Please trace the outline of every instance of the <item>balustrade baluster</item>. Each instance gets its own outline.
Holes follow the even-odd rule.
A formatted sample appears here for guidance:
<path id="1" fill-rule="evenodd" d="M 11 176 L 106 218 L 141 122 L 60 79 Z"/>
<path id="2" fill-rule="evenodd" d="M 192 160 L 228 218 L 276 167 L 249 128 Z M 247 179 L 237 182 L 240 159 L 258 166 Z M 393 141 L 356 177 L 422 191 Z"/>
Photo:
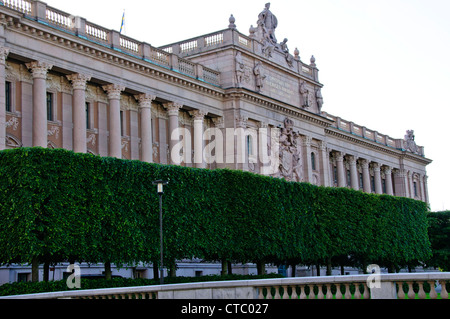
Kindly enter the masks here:
<path id="1" fill-rule="evenodd" d="M 430 291 L 429 295 L 430 299 L 437 299 L 437 293 L 435 289 L 435 281 L 432 281 L 428 282 L 430 285 Z"/>
<path id="2" fill-rule="evenodd" d="M 370 291 L 367 285 L 365 284 L 363 284 L 363 290 L 364 288 L 363 295 L 363 299 L 368 300 L 366 299 L 370 299 Z"/>
<path id="3" fill-rule="evenodd" d="M 275 290 L 275 294 L 274 299 L 281 299 L 280 290 L 279 292 L 280 288 L 279 286 L 275 286 L 274 288 Z"/>
<path id="4" fill-rule="evenodd" d="M 409 290 L 408 291 L 408 298 L 411 299 L 415 299 L 415 293 L 413 289 L 413 282 L 407 282 Z"/>
<path id="5" fill-rule="evenodd" d="M 291 299 L 298 299 L 297 288 L 297 286 L 292 286 L 291 289 L 292 287 Z"/>
<path id="6" fill-rule="evenodd" d="M 405 295 L 403 287 L 403 282 L 397 282 L 398 288 L 398 290 L 397 295 L 398 299 L 405 299 Z"/>
<path id="7" fill-rule="evenodd" d="M 325 299 L 333 299 L 333 294 L 332 296 L 331 288 L 332 284 L 326 284 L 326 286 L 327 292 L 325 297 L 327 298 Z"/>
<path id="8" fill-rule="evenodd" d="M 300 295 L 300 299 L 303 300 L 303 299 L 307 299 L 307 296 L 305 290 L 307 286 L 308 285 L 302 285 L 304 286 L 300 286 L 301 291 Z"/>
<path id="9" fill-rule="evenodd" d="M 316 287 L 318 287 L 318 290 L 317 299 L 324 299 L 325 296 L 323 292 L 323 288 L 321 284 L 320 284 Z"/>
<path id="10" fill-rule="evenodd" d="M 260 300 L 264 299 L 264 295 L 263 293 L 264 287 L 258 287 L 258 299 L 262 299 Z"/>
<path id="11" fill-rule="evenodd" d="M 355 290 L 354 299 L 361 299 L 361 295 L 360 288 L 361 284 L 359 283 L 355 283 Z"/>
<path id="12" fill-rule="evenodd" d="M 424 286 L 425 282 L 418 282 L 419 287 L 418 296 L 419 299 L 426 299 L 426 294 L 424 288 Z"/>
<path id="13" fill-rule="evenodd" d="M 345 299 L 350 299 L 352 298 L 350 290 L 350 284 L 346 283 L 345 286 Z"/>
<path id="14" fill-rule="evenodd" d="M 343 296 L 341 290 L 342 284 L 336 284 L 336 290 L 335 299 L 339 299 L 337 300 L 343 299 Z"/>
<path id="15" fill-rule="evenodd" d="M 441 289 L 442 289 L 440 294 L 442 299 L 448 299 L 449 297 L 449 295 L 446 288 L 446 280 L 440 280 L 439 282 L 441 285 Z"/>

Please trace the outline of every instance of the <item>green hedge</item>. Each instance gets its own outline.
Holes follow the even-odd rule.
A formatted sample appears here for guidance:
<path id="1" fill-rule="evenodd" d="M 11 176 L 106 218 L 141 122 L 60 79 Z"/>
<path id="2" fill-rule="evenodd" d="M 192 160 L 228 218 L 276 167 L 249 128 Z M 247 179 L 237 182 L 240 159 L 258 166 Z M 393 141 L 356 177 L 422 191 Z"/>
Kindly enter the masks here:
<path id="1" fill-rule="evenodd" d="M 17 263 L 29 263 L 36 257 L 42 262 L 56 262 L 70 260 L 93 262 L 110 262 L 120 265 L 140 262 L 157 263 L 159 256 L 159 204 L 153 179 L 170 179 L 163 200 L 165 265 L 169 265 L 178 259 L 196 257 L 208 260 L 228 260 L 240 262 L 280 262 L 293 261 L 306 264 L 345 255 L 363 256 L 366 261 L 400 264 L 428 259 L 431 253 L 427 230 L 427 204 L 410 199 L 370 194 L 343 188 L 326 188 L 304 183 L 295 183 L 240 171 L 197 169 L 99 157 L 87 154 L 76 154 L 70 151 L 34 148 L 0 151 L 0 264 Z"/>

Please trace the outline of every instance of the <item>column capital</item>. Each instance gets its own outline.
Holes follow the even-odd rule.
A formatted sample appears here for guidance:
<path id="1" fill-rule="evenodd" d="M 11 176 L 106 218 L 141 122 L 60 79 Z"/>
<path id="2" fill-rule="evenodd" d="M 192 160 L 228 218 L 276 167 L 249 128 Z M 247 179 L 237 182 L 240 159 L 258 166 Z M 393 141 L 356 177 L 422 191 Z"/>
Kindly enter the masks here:
<path id="1" fill-rule="evenodd" d="M 5 64 L 7 56 L 9 55 L 9 48 L 1 47 L 0 48 L 0 64 L 3 65 Z"/>
<path id="2" fill-rule="evenodd" d="M 361 159 L 358 160 L 360 164 L 363 169 L 369 169 L 369 161 L 366 159 L 359 158 Z"/>
<path id="3" fill-rule="evenodd" d="M 357 164 L 357 157 L 353 155 L 347 155 L 347 158 L 349 165 L 354 166 L 358 165 Z"/>
<path id="4" fill-rule="evenodd" d="M 208 112 L 201 110 L 193 110 L 195 111 L 190 111 L 189 113 L 194 119 L 194 121 L 203 121 L 205 116 L 209 113 Z"/>
<path id="5" fill-rule="evenodd" d="M 152 107 L 152 103 L 156 98 L 156 96 L 155 95 L 147 94 L 140 94 L 134 96 L 137 101 L 139 102 L 139 106 L 141 109 L 146 108 L 150 108 Z"/>
<path id="6" fill-rule="evenodd" d="M 163 105 L 168 111 L 168 115 L 171 116 L 178 116 L 180 109 L 184 106 L 180 103 L 175 102 L 171 102 Z"/>
<path id="7" fill-rule="evenodd" d="M 222 117 L 215 117 L 217 118 L 212 118 L 212 122 L 213 122 L 215 127 L 218 128 L 224 128 L 225 126 L 224 118 Z"/>
<path id="8" fill-rule="evenodd" d="M 379 163 L 376 162 L 372 162 L 371 164 L 374 171 L 381 171 L 381 167 Z"/>
<path id="9" fill-rule="evenodd" d="M 390 174 L 388 175 L 392 174 L 392 168 L 388 166 L 384 165 L 382 168 L 382 170 L 386 175 Z"/>
<path id="10" fill-rule="evenodd" d="M 91 80 L 91 76 L 86 75 L 77 73 L 76 74 L 66 75 L 67 79 L 72 82 L 73 89 L 76 90 L 86 90 L 87 82 Z"/>
<path id="11" fill-rule="evenodd" d="M 344 154 L 342 152 L 338 151 L 333 151 L 334 159 L 335 157 L 336 161 L 343 162 L 344 158 Z"/>
<path id="12" fill-rule="evenodd" d="M 120 100 L 121 93 L 125 90 L 125 87 L 120 85 L 114 84 L 110 84 L 102 87 L 104 91 L 108 94 L 108 99 L 113 100 Z"/>
<path id="13" fill-rule="evenodd" d="M 54 66 L 50 64 L 45 62 L 38 61 L 34 61 L 29 63 L 28 64 L 27 62 L 26 67 L 32 72 L 33 78 L 45 79 L 47 78 L 47 74 L 50 69 Z"/>

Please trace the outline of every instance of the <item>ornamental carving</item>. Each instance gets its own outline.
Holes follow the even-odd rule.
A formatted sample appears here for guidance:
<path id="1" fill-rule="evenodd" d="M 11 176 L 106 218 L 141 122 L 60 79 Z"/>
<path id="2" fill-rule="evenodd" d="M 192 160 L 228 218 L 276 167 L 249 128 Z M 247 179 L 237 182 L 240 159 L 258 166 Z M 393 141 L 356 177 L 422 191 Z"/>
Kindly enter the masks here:
<path id="1" fill-rule="evenodd" d="M 405 146 L 406 150 L 411 152 L 417 155 L 419 150 L 415 140 L 414 130 L 408 130 L 406 134 L 404 139 L 405 141 Z"/>
<path id="2" fill-rule="evenodd" d="M 280 141 L 279 142 L 280 146 L 279 155 L 280 160 L 279 169 L 275 175 L 278 177 L 283 178 L 289 181 L 293 181 L 300 182 L 303 180 L 303 166 L 301 152 L 301 146 L 299 142 L 300 135 L 293 130 L 293 121 L 287 118 L 284 123 L 284 128 L 281 129 Z"/>

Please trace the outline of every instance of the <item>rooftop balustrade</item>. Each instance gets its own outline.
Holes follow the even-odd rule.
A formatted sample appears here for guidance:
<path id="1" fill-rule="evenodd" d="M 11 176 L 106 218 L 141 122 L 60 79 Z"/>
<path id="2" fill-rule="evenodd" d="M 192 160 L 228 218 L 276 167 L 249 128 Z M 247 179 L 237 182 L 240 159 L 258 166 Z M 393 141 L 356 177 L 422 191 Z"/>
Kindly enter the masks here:
<path id="1" fill-rule="evenodd" d="M 363 126 L 358 125 L 350 121 L 345 120 L 337 116 L 334 116 L 325 112 L 322 112 L 322 116 L 326 117 L 328 119 L 333 121 L 335 123 L 331 126 L 337 129 L 365 139 L 386 146 L 396 149 L 402 150 L 406 150 L 405 139 L 394 139 L 387 135 L 379 133 L 378 131 L 371 130 Z M 418 150 L 418 156 L 424 156 L 424 147 L 419 145 Z"/>
<path id="2" fill-rule="evenodd" d="M 211 69 L 184 59 L 180 59 L 172 52 L 154 47 L 147 43 L 138 41 L 130 37 L 124 35 L 117 31 L 104 28 L 81 17 L 74 16 L 70 14 L 49 6 L 41 1 L 29 0 L 0 0 L 0 5 L 16 11 L 22 14 L 27 18 L 79 37 L 83 39 L 146 61 L 216 86 L 220 86 L 220 72 Z M 216 36 L 208 39 L 208 45 L 214 45 L 221 41 L 220 36 Z M 195 44 L 185 44 L 185 50 L 189 50 L 190 46 Z"/>

